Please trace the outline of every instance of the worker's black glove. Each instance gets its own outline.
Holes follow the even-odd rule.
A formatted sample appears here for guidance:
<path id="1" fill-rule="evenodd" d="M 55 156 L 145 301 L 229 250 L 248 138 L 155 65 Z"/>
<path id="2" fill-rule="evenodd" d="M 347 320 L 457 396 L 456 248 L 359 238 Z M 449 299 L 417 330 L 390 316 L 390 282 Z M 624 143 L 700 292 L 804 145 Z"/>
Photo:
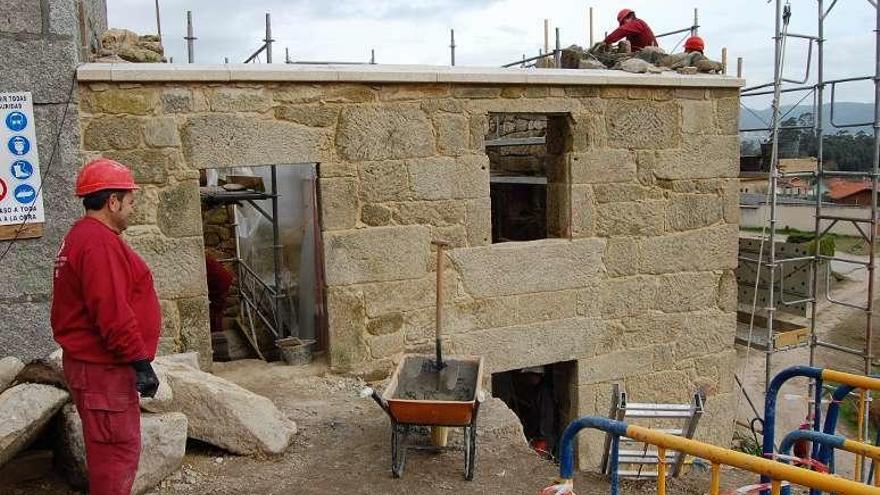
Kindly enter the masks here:
<path id="1" fill-rule="evenodd" d="M 136 372 L 136 388 L 142 397 L 151 398 L 155 396 L 159 387 L 159 380 L 152 367 L 149 360 L 141 360 L 130 363 Z"/>

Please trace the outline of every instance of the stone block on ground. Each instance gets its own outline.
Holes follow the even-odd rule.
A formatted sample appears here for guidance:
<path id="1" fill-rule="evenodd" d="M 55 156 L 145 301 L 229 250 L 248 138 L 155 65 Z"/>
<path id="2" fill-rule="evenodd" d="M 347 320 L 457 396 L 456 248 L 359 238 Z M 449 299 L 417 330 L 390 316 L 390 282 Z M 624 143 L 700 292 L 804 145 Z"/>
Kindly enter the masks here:
<path id="1" fill-rule="evenodd" d="M 14 380 L 21 370 L 24 368 L 24 364 L 17 358 L 13 356 L 1 358 L 0 361 L 0 392 L 4 391 Z"/>
<path id="2" fill-rule="evenodd" d="M 186 415 L 179 413 L 166 413 L 164 414 L 143 414 L 141 418 L 141 431 L 142 449 L 137 473 L 132 490 L 132 494 L 141 494 L 156 486 L 167 477 L 179 469 L 182 463 L 186 448 L 188 422 Z M 63 408 L 61 418 L 61 439 L 59 447 L 59 463 L 68 481 L 72 486 L 84 489 L 88 484 L 88 478 L 81 419 L 72 403 Z"/>
<path id="3" fill-rule="evenodd" d="M 49 385 L 24 383 L 13 387 L 0 394 L 0 467 L 26 447 L 41 433 L 43 428 L 53 416 L 69 398 L 69 394 L 65 391 Z"/>
<path id="4" fill-rule="evenodd" d="M 163 371 L 173 392 L 173 401 L 169 404 L 150 404 L 142 406 L 152 412 L 183 412 L 189 420 L 189 436 L 237 454 L 280 454 L 287 448 L 296 429 L 296 425 L 281 413 L 270 400 L 247 390 L 233 383 L 187 365 L 167 360 L 157 360 L 153 366 Z"/>

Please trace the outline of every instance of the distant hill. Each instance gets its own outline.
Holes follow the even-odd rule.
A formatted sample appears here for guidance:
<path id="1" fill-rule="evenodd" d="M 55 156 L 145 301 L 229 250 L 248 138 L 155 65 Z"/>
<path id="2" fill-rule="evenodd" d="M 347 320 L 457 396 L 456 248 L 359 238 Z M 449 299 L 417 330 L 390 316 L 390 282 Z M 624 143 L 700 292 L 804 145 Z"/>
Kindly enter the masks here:
<path id="1" fill-rule="evenodd" d="M 834 118 L 836 124 L 863 123 L 873 122 L 874 110 L 872 103 L 847 102 L 836 102 L 834 108 L 835 113 Z M 750 112 L 743 108 L 740 117 L 740 129 L 748 128 L 767 127 L 772 115 L 772 109 L 768 107 L 760 110 L 752 108 Z M 813 111 L 812 105 L 799 105 L 792 111 L 788 113 L 792 106 L 782 106 L 781 115 L 788 114 L 783 120 L 792 117 L 797 117 L 805 113 L 809 113 Z M 830 119 L 830 104 L 826 103 L 823 107 L 823 126 L 825 134 L 835 134 L 840 130 L 831 126 Z M 866 126 L 842 129 L 854 134 L 861 130 L 870 134 L 872 130 L 871 124 Z"/>

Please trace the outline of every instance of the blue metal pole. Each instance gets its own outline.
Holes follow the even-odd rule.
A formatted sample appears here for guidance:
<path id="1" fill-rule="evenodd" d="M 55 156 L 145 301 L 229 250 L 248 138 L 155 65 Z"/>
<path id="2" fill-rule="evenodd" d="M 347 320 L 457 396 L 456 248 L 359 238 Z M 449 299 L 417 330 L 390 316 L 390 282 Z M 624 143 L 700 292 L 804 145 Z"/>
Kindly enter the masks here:
<path id="1" fill-rule="evenodd" d="M 767 388 L 765 400 L 763 439 L 763 454 L 766 458 L 773 459 L 775 440 L 775 420 L 777 397 L 780 389 L 785 382 L 794 377 L 805 377 L 817 380 L 821 377 L 822 369 L 808 366 L 793 366 L 780 371 L 771 381 Z M 767 483 L 771 480 L 766 476 L 761 476 L 761 483 Z"/>
<path id="2" fill-rule="evenodd" d="M 564 431 L 561 438 L 559 450 L 560 454 L 560 478 L 567 480 L 573 478 L 574 470 L 574 440 L 578 432 L 585 428 L 592 428 L 602 430 L 615 436 L 613 444 L 620 439 L 617 437 L 626 436 L 627 424 L 623 422 L 606 418 L 587 416 L 578 419 L 569 424 Z"/>

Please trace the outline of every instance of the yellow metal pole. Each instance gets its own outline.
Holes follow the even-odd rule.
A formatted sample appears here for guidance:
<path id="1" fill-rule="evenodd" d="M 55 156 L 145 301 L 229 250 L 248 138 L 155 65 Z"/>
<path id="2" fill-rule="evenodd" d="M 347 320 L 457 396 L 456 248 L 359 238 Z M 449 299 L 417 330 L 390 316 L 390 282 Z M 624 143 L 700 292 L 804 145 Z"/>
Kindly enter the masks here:
<path id="1" fill-rule="evenodd" d="M 862 375 L 857 375 L 829 369 L 823 369 L 821 376 L 824 380 L 853 386 L 857 388 L 875 390 L 880 391 L 880 379 Z"/>
<path id="2" fill-rule="evenodd" d="M 795 484 L 828 492 L 833 492 L 842 495 L 880 495 L 880 488 L 862 484 L 836 476 L 816 472 L 775 461 L 727 449 L 698 441 L 664 433 L 635 425 L 628 425 L 625 436 L 633 439 L 667 449 L 678 451 L 716 463 L 721 463 L 766 476 L 771 479 L 785 480 Z"/>
<path id="3" fill-rule="evenodd" d="M 780 495 L 781 493 L 781 481 L 779 480 L 771 480 L 771 495 Z"/>
<path id="4" fill-rule="evenodd" d="M 858 419 L 857 437 L 859 440 L 863 439 L 864 429 L 866 427 L 865 422 L 866 393 L 864 389 L 861 389 L 859 396 Z M 855 462 L 854 477 L 852 478 L 856 481 L 862 481 L 862 473 L 863 455 L 857 452 Z"/>
<path id="5" fill-rule="evenodd" d="M 657 495 L 666 495 L 666 449 L 662 447 L 658 447 L 658 476 Z"/>
<path id="6" fill-rule="evenodd" d="M 720 470 L 721 466 L 718 462 L 713 462 L 711 468 L 711 482 L 710 495 L 719 495 L 720 491 Z"/>

